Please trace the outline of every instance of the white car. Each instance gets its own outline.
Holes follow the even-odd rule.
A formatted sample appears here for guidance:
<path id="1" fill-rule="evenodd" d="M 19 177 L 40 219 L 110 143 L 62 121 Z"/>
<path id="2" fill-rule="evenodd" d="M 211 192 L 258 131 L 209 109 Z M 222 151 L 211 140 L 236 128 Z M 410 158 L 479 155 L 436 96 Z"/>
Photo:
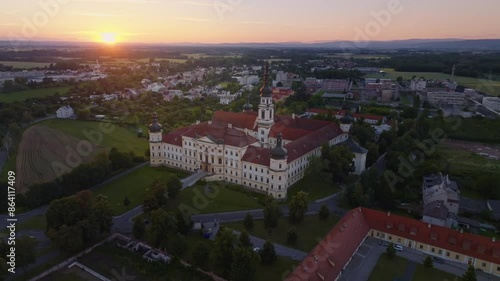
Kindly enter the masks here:
<path id="1" fill-rule="evenodd" d="M 258 252 L 260 251 L 260 248 L 258 247 L 256 247 L 252 250 L 257 253 Z"/>
<path id="2" fill-rule="evenodd" d="M 398 251 L 403 251 L 403 246 L 398 244 L 397 244 L 395 246 L 394 244 L 394 249 Z"/>

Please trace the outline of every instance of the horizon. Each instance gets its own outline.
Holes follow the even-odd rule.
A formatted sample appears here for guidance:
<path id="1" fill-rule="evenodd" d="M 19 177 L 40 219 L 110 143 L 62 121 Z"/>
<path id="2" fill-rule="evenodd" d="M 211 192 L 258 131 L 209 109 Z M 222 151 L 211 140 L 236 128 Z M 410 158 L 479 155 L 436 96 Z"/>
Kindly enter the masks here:
<path id="1" fill-rule="evenodd" d="M 7 3 L 0 21 L 0 40 L 38 41 L 56 41 L 80 43 L 125 44 L 227 44 L 264 43 L 296 43 L 307 44 L 342 41 L 360 41 L 367 42 L 413 40 L 471 40 L 500 38 L 495 16 L 500 4 L 496 0 L 464 1 L 443 0 L 436 3 L 430 0 L 422 0 L 417 3 L 410 0 L 336 1 L 313 0 L 308 2 L 294 1 L 276 1 L 269 4 L 263 0 L 248 1 L 242 0 L 217 0 L 213 1 L 185 0 L 166 1 L 158 0 L 50 0 L 39 2 L 28 0 Z M 472 14 L 481 21 L 469 20 Z"/>

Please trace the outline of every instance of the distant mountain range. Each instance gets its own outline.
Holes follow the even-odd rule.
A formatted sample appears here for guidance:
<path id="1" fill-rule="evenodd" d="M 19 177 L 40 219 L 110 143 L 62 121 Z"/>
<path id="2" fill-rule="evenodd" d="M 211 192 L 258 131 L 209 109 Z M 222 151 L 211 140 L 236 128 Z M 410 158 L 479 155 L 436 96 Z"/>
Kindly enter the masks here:
<path id="1" fill-rule="evenodd" d="M 370 41 L 366 42 L 344 41 L 331 41 L 306 43 L 302 42 L 253 43 L 251 42 L 231 43 L 218 43 L 214 44 L 189 42 L 179 43 L 168 43 L 163 44 L 157 43 L 153 44 L 131 43 L 125 43 L 121 45 L 138 46 L 182 46 L 205 47 L 227 47 L 258 48 L 304 48 L 352 50 L 355 49 L 369 49 L 388 50 L 401 49 L 424 50 L 489 50 L 500 51 L 500 39 L 452 39 L 414 39 L 387 41 Z M 51 46 L 55 47 L 60 46 L 100 46 L 100 43 L 88 42 L 47 41 L 37 41 L 23 42 L 16 47 L 27 46 Z M 11 42 L 0 40 L 0 47 L 7 47 L 12 46 Z"/>

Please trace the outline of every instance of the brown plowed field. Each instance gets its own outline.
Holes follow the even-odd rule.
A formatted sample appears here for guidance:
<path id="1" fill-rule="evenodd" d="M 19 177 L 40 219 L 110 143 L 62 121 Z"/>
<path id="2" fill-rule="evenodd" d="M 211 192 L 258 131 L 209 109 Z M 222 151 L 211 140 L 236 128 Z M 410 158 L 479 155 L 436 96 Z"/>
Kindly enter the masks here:
<path id="1" fill-rule="evenodd" d="M 66 167 L 71 170 L 72 168 L 66 159 L 69 153 L 67 148 L 68 146 L 76 152 L 80 140 L 70 136 L 60 131 L 41 125 L 37 125 L 29 128 L 23 133 L 23 137 L 19 147 L 16 166 L 17 170 L 17 192 L 22 193 L 26 192 L 28 187 L 33 184 L 47 182 L 54 180 L 57 175 L 53 165 L 57 163 Z M 92 144 L 89 155 L 81 155 L 82 163 L 91 162 L 96 154 L 107 149 Z"/>

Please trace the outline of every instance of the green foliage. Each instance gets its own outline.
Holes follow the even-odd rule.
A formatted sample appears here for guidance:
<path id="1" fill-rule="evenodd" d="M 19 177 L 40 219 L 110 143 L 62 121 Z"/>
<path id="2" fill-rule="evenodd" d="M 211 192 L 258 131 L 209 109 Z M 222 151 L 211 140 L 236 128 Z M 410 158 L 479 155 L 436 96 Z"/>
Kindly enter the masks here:
<path id="1" fill-rule="evenodd" d="M 236 248 L 233 253 L 233 260 L 231 265 L 230 278 L 233 281 L 251 281 L 255 280 L 256 270 L 257 272 L 257 266 L 260 260 L 259 256 L 250 249 L 248 248 Z"/>
<path id="2" fill-rule="evenodd" d="M 277 260 L 277 257 L 274 245 L 271 240 L 267 240 L 264 244 L 263 247 L 260 252 L 261 264 L 268 266 L 272 266 Z"/>
<path id="3" fill-rule="evenodd" d="M 133 228 L 132 230 L 134 238 L 138 239 L 142 239 L 142 238 L 144 235 L 146 230 L 145 225 L 141 216 L 138 216 L 133 219 Z"/>
<path id="4" fill-rule="evenodd" d="M 296 243 L 298 239 L 298 235 L 295 227 L 293 226 L 292 226 L 287 233 L 287 243 L 292 245 L 296 244 Z"/>
<path id="5" fill-rule="evenodd" d="M 427 256 L 424 260 L 423 264 L 425 268 L 433 268 L 434 264 L 433 266 L 433 261 L 431 257 L 429 256 Z"/>
<path id="6" fill-rule="evenodd" d="M 30 264 L 34 263 L 36 260 L 36 247 L 37 241 L 27 236 L 23 236 L 16 239 L 16 267 L 24 268 Z"/>
<path id="7" fill-rule="evenodd" d="M 129 200 L 128 196 L 125 196 L 124 201 L 123 199 L 123 204 L 126 208 L 127 207 L 130 205 L 130 198 Z"/>
<path id="8" fill-rule="evenodd" d="M 330 214 L 330 212 L 327 206 L 326 205 L 322 205 L 319 212 L 319 218 L 322 220 L 327 220 Z"/>
<path id="9" fill-rule="evenodd" d="M 373 141 L 375 137 L 375 132 L 373 128 L 368 124 L 361 121 L 363 123 L 354 123 L 353 126 L 353 135 L 358 141 L 361 146 L 366 147 L 368 142 Z"/>
<path id="10" fill-rule="evenodd" d="M 269 195 L 267 199 L 266 205 L 263 211 L 264 213 L 264 222 L 265 226 L 269 229 L 275 228 L 276 227 L 278 223 L 278 219 L 282 216 L 282 213 L 280 208 L 277 203 L 273 197 Z"/>
<path id="11" fill-rule="evenodd" d="M 171 175 L 173 176 L 169 177 L 166 183 L 168 191 L 168 197 L 171 198 L 176 198 L 182 189 L 182 183 L 176 175 Z"/>
<path id="12" fill-rule="evenodd" d="M 388 258 L 393 259 L 396 255 L 396 251 L 394 247 L 394 244 L 393 243 L 389 243 L 389 244 L 386 249 L 386 253 L 388 257 Z"/>
<path id="13" fill-rule="evenodd" d="M 206 266 L 210 256 L 210 250 L 206 243 L 202 242 L 198 242 L 193 249 L 192 254 L 193 259 L 194 261 L 194 265 L 203 268 Z"/>
<path id="14" fill-rule="evenodd" d="M 379 149 L 379 145 L 375 143 L 371 142 L 366 143 L 366 147 L 368 150 L 366 161 L 366 165 L 367 167 L 371 167 L 377 160 L 380 156 Z"/>
<path id="15" fill-rule="evenodd" d="M 166 205 L 167 201 L 167 185 L 165 182 L 158 178 L 151 184 L 148 197 L 144 200 L 143 205 L 143 210 L 147 213 L 158 209 Z"/>
<path id="16" fill-rule="evenodd" d="M 308 193 L 307 193 L 300 191 L 294 195 L 291 200 L 289 204 L 289 220 L 291 224 L 297 224 L 303 221 L 305 213 L 306 213 L 308 206 Z"/>
<path id="17" fill-rule="evenodd" d="M 233 253 L 235 246 L 236 238 L 231 229 L 221 227 L 217 234 L 215 239 L 213 252 L 214 254 L 214 258 L 216 266 L 222 270 L 224 276 L 228 276 L 229 272 L 232 267 L 233 257 Z"/>
<path id="18" fill-rule="evenodd" d="M 158 247 L 167 247 L 168 245 L 169 239 L 173 237 L 177 232 L 177 221 L 175 215 L 176 214 L 168 213 L 162 209 L 157 209 L 151 212 L 151 231 L 153 243 L 153 246 Z"/>
<path id="19" fill-rule="evenodd" d="M 253 218 L 251 214 L 249 213 L 247 213 L 244 220 L 243 224 L 244 224 L 246 230 L 249 231 L 253 230 L 254 224 Z"/>
<path id="20" fill-rule="evenodd" d="M 239 243 L 239 246 L 243 248 L 252 248 L 253 244 L 251 243 L 250 238 L 247 232 L 246 231 L 242 231 L 238 239 Z"/>
<path id="21" fill-rule="evenodd" d="M 352 159 L 354 158 L 354 154 L 345 146 L 340 145 L 334 146 L 323 145 L 321 152 L 322 154 L 322 158 L 328 160 L 329 166 L 329 170 L 335 182 L 345 182 L 345 181 L 353 169 L 352 164 Z"/>
<path id="22" fill-rule="evenodd" d="M 172 253 L 177 256 L 182 257 L 182 256 L 185 252 L 187 249 L 187 243 L 185 238 L 182 234 L 178 233 L 171 239 L 170 244 L 170 248 Z"/>
<path id="23" fill-rule="evenodd" d="M 462 281 L 477 281 L 476 273 L 474 267 L 471 265 L 470 264 L 467 270 L 462 277 Z"/>

